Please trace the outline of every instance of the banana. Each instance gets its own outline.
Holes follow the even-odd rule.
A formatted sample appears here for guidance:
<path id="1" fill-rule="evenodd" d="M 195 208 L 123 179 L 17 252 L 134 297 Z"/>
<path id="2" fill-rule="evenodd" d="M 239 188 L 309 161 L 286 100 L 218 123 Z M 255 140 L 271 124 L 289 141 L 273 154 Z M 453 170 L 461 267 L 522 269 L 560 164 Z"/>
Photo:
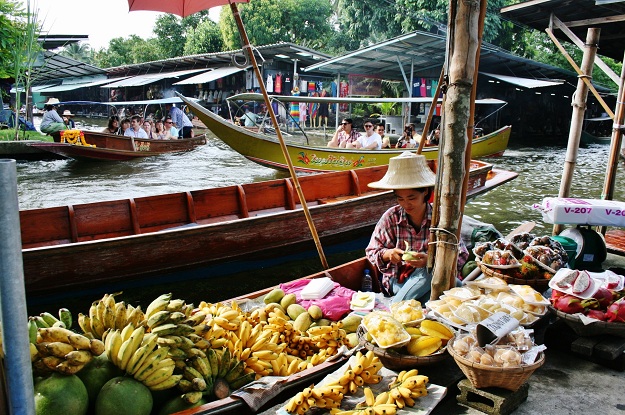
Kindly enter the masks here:
<path id="1" fill-rule="evenodd" d="M 47 328 L 39 328 L 38 333 L 41 337 L 44 342 L 57 342 L 69 343 L 68 335 L 74 335 L 75 333 L 67 329 L 59 327 L 49 327 Z"/>
<path id="2" fill-rule="evenodd" d="M 172 313 L 169 311 L 165 310 L 161 310 L 152 314 L 150 318 L 147 320 L 147 324 L 149 328 L 153 328 L 166 322 L 169 318 Z"/>
<path id="3" fill-rule="evenodd" d="M 366 387 L 364 389 L 364 394 L 367 407 L 368 406 L 373 406 L 375 403 L 375 397 L 371 389 L 372 388 Z"/>
<path id="4" fill-rule="evenodd" d="M 33 316 L 35 317 L 31 317 L 35 322 L 38 328 L 49 328 L 50 326 L 50 325 L 46 323 L 44 319 L 40 316 Z"/>
<path id="5" fill-rule="evenodd" d="M 102 324 L 104 327 L 105 317 L 106 302 L 109 296 L 109 294 L 104 294 L 103 298 L 97 301 L 96 303 L 95 312 L 95 316 Z"/>
<path id="6" fill-rule="evenodd" d="M 204 322 L 204 321 L 206 317 L 206 313 L 199 311 L 184 320 L 183 322 L 191 326 L 196 326 Z"/>
<path id="7" fill-rule="evenodd" d="M 96 338 L 97 338 L 101 339 L 103 334 L 105 330 L 105 328 L 101 320 L 96 316 L 92 317 L 90 317 L 90 323 L 92 328 L 92 332 Z"/>
<path id="8" fill-rule="evenodd" d="M 74 365 L 69 362 L 70 361 L 65 360 L 58 364 L 55 368 L 56 371 L 63 373 L 67 375 L 71 375 L 75 374 L 79 371 L 81 370 L 84 365 Z"/>
<path id="9" fill-rule="evenodd" d="M 151 329 L 151 332 L 156 334 L 159 336 L 165 336 L 175 334 L 178 326 L 176 324 L 170 323 L 166 323 L 168 324 L 163 324 L 155 327 Z"/>
<path id="10" fill-rule="evenodd" d="M 126 367 L 126 372 L 132 375 L 134 375 L 138 368 L 143 364 L 146 359 L 152 352 L 157 345 L 157 336 L 149 334 L 144 337 L 144 341 L 142 345 L 138 348 L 130 359 Z"/>
<path id="11" fill-rule="evenodd" d="M 144 384 L 149 387 L 157 384 L 161 382 L 166 378 L 172 375 L 174 371 L 175 367 L 172 360 L 170 364 L 162 367 L 158 369 L 143 381 Z"/>
<path id="12" fill-rule="evenodd" d="M 243 375 L 237 379 L 229 383 L 230 385 L 231 390 L 236 390 L 242 387 L 255 380 L 255 378 L 256 374 L 254 372 L 250 372 Z"/>
<path id="13" fill-rule="evenodd" d="M 93 331 L 92 327 L 91 326 L 91 321 L 89 317 L 79 312 L 78 317 L 78 322 L 79 326 L 85 334 L 86 333 L 92 333 Z"/>
<path id="14" fill-rule="evenodd" d="M 60 320 L 59 319 L 55 317 L 55 316 L 48 312 L 44 312 L 40 314 L 40 315 L 45 322 L 51 327 L 56 323 Z"/>
<path id="15" fill-rule="evenodd" d="M 147 356 L 142 365 L 135 371 L 134 375 L 135 379 L 140 380 L 140 377 L 147 376 L 152 373 L 156 366 L 168 353 L 170 349 L 167 347 L 159 347 Z"/>
<path id="16" fill-rule="evenodd" d="M 193 367 L 187 365 L 184 369 L 183 376 L 190 381 L 192 381 L 197 378 L 199 378 L 203 379 L 204 377 L 201 372 Z"/>
<path id="17" fill-rule="evenodd" d="M 83 365 L 89 362 L 93 357 L 91 352 L 83 350 L 76 350 L 66 354 L 65 358 L 70 364 L 75 365 Z"/>
<path id="18" fill-rule="evenodd" d="M 132 357 L 143 341 L 145 330 L 143 326 L 138 326 L 132 333 L 129 339 L 123 343 L 120 349 L 118 358 L 120 362 L 120 366 L 119 367 L 123 370 L 125 370 L 131 357 Z M 126 348 L 123 346 L 127 344 Z"/>
<path id="19" fill-rule="evenodd" d="M 177 311 L 173 311 L 175 312 L 170 312 L 169 319 L 170 322 L 175 323 L 181 323 L 186 319 L 186 315 L 184 313 Z"/>
<path id="20" fill-rule="evenodd" d="M 72 333 L 68 335 L 68 342 L 75 348 L 79 350 L 90 350 L 91 348 L 91 342 L 89 338 L 80 334 L 74 333 Z"/>
<path id="21" fill-rule="evenodd" d="M 127 307 L 126 316 L 126 320 L 127 324 L 132 324 L 136 327 L 142 323 L 145 317 L 142 311 L 140 306 L 136 307 L 136 308 L 129 304 Z"/>
<path id="22" fill-rule="evenodd" d="M 183 323 L 178 323 L 180 324 L 176 324 L 176 329 L 174 330 L 174 334 L 182 336 L 185 336 L 189 334 L 194 333 L 195 330 L 194 327 L 188 325 Z"/>
<path id="23" fill-rule="evenodd" d="M 183 395 L 182 394 L 182 398 L 186 403 L 190 404 L 194 404 L 198 402 L 199 402 L 203 395 L 201 392 L 195 391 L 191 391 L 193 392 L 188 392 Z"/>
<path id="24" fill-rule="evenodd" d="M 192 360 L 192 366 L 200 373 L 202 378 L 212 377 L 212 371 L 209 363 L 208 358 L 196 357 L 196 358 Z"/>
<path id="25" fill-rule="evenodd" d="M 167 310 L 168 311 L 173 312 L 177 312 L 181 311 L 186 304 L 184 300 L 180 299 L 172 299 L 174 300 L 170 300 L 166 308 Z"/>
<path id="26" fill-rule="evenodd" d="M 113 295 L 109 295 L 104 303 L 104 314 L 102 320 L 105 328 L 115 328 L 116 321 L 115 306 L 115 300 Z"/>
<path id="27" fill-rule="evenodd" d="M 111 362 L 118 366 L 119 364 L 118 357 L 120 348 L 121 348 L 123 341 L 119 330 L 115 330 L 107 335 L 107 343 L 105 343 L 105 347 L 107 356 Z"/>
<path id="28" fill-rule="evenodd" d="M 72 315 L 70 311 L 66 308 L 60 308 L 58 312 L 59 316 L 59 320 L 63 322 L 66 328 L 70 329 L 72 325 L 73 321 L 72 320 Z"/>
<path id="29" fill-rule="evenodd" d="M 145 319 L 149 319 L 154 313 L 164 310 L 168 307 L 173 293 L 166 293 L 168 294 L 163 294 L 158 297 L 151 302 L 146 309 L 145 313 Z"/>
<path id="30" fill-rule="evenodd" d="M 114 315 L 115 315 L 114 320 L 114 329 L 122 330 L 127 324 L 127 310 L 124 302 L 118 302 L 115 304 Z"/>
<path id="31" fill-rule="evenodd" d="M 60 358 L 64 358 L 67 354 L 75 350 L 71 344 L 62 342 L 49 342 L 45 344 L 45 349 L 49 355 L 55 356 Z"/>
<path id="32" fill-rule="evenodd" d="M 222 354 L 219 365 L 219 371 L 217 375 L 219 377 L 224 377 L 227 373 L 229 369 L 230 365 L 231 354 L 229 349 L 225 348 Z"/>
<path id="33" fill-rule="evenodd" d="M 34 343 L 29 343 L 29 347 L 30 351 L 31 362 L 34 362 L 39 356 L 39 354 L 37 348 Z"/>
<path id="34" fill-rule="evenodd" d="M 151 378 L 154 373 L 164 368 L 171 368 L 172 373 L 175 368 L 175 364 L 173 360 L 166 357 L 164 357 L 159 360 L 159 358 L 152 367 L 143 372 L 139 375 L 140 379 L 137 379 L 143 382 L 149 378 Z"/>
<path id="35" fill-rule="evenodd" d="M 377 415 L 393 415 L 397 413 L 397 409 L 396 405 L 392 404 L 388 404 L 384 403 L 385 404 L 377 404 L 377 405 L 373 407 L 374 413 Z"/>
<path id="36" fill-rule="evenodd" d="M 105 351 L 105 347 L 103 342 L 101 340 L 95 339 L 91 339 L 90 342 L 90 349 L 91 353 L 95 356 L 99 356 L 100 355 Z"/>
<path id="37" fill-rule="evenodd" d="M 28 326 L 29 338 L 30 344 L 34 344 L 38 341 L 37 340 L 38 327 L 36 323 L 32 318 L 33 317 L 29 317 Z"/>
<path id="38" fill-rule="evenodd" d="M 219 358 L 215 350 L 211 348 L 212 349 L 208 349 L 206 353 L 209 364 L 209 366 L 211 370 L 211 377 L 215 378 L 219 372 Z"/>
<path id="39" fill-rule="evenodd" d="M 122 329 L 120 333 L 123 341 L 124 341 L 128 340 L 134 331 L 137 326 L 133 326 L 135 325 L 129 323 Z"/>
<path id="40" fill-rule="evenodd" d="M 233 368 L 231 368 L 229 372 L 225 375 L 224 379 L 229 383 L 230 383 L 237 379 L 242 375 L 245 368 L 245 363 L 242 361 L 238 361 Z M 278 373 L 280 372 L 280 368 L 278 366 Z"/>
<path id="41" fill-rule="evenodd" d="M 165 379 L 160 383 L 158 383 L 150 387 L 151 391 L 156 391 L 169 389 L 175 387 L 182 378 L 182 375 L 173 375 Z"/>
<path id="42" fill-rule="evenodd" d="M 46 356 L 41 359 L 41 360 L 47 368 L 52 369 L 50 370 L 55 370 L 57 365 L 64 361 L 64 359 L 58 357 L 52 356 Z"/>

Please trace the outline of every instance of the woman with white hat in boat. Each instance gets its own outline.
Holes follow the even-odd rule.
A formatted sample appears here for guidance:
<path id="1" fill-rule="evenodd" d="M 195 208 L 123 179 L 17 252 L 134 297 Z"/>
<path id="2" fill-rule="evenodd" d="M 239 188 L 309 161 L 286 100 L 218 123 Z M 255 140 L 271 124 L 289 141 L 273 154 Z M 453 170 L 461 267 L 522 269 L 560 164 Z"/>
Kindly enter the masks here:
<path id="1" fill-rule="evenodd" d="M 70 118 L 74 116 L 74 114 L 72 114 L 70 110 L 64 110 L 62 114 L 62 117 L 64 122 L 68 129 L 74 129 L 75 127 L 75 123 L 73 119 Z"/>
<path id="2" fill-rule="evenodd" d="M 62 130 L 66 130 L 67 126 L 63 120 L 59 115 L 56 110 L 59 100 L 55 98 L 50 98 L 44 105 L 44 112 L 40 126 L 41 133 L 51 134 Z"/>
<path id="3" fill-rule="evenodd" d="M 370 183 L 368 187 L 393 191 L 397 199 L 398 205 L 390 208 L 382 216 L 375 228 L 366 250 L 367 257 L 382 273 L 382 287 L 386 295 L 394 296 L 393 302 L 411 299 L 415 299 L 423 303 L 429 300 L 432 276 L 427 269 L 427 255 L 432 214 L 432 207 L 429 201 L 435 184 L 436 176 L 428 166 L 424 156 L 404 151 L 400 156 L 390 158 L 388 171 L 380 181 Z M 469 255 L 467 250 L 461 240 L 459 244 L 458 269 L 459 274 Z M 403 255 L 407 250 L 418 252 L 412 259 L 402 260 Z"/>

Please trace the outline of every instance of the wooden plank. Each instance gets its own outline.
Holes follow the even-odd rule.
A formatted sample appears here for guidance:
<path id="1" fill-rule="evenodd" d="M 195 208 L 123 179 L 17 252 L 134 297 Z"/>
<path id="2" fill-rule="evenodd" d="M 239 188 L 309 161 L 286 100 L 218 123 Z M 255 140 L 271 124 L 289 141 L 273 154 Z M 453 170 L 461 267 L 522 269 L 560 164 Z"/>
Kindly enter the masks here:
<path id="1" fill-rule="evenodd" d="M 536 225 L 536 223 L 532 221 L 528 221 L 520 225 L 512 231 L 507 235 L 506 234 L 506 239 L 511 239 L 514 235 L 525 232 L 531 232 L 531 231 Z"/>

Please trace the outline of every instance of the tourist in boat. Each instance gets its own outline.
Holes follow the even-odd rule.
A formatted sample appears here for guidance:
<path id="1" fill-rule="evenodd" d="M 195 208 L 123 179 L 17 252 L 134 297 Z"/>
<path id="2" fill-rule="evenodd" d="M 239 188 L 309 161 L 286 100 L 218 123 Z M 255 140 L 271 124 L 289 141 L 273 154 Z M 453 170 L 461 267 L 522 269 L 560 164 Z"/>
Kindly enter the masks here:
<path id="1" fill-rule="evenodd" d="M 153 131 L 153 125 L 151 120 L 147 119 L 143 121 L 143 128 L 145 131 L 148 137 L 148 139 L 158 139 L 158 137 L 155 131 Z"/>
<path id="2" fill-rule="evenodd" d="M 422 139 L 422 130 L 417 131 L 416 127 L 414 123 L 410 123 L 409 125 L 410 125 L 412 132 L 412 137 L 414 140 L 416 144 L 415 147 L 420 144 L 420 143 Z"/>
<path id="3" fill-rule="evenodd" d="M 125 135 L 125 132 L 130 128 L 131 124 L 131 122 L 130 118 L 125 118 L 121 120 L 121 124 L 119 132 L 120 135 Z"/>
<path id="4" fill-rule="evenodd" d="M 115 134 L 119 134 L 120 130 L 120 123 L 119 116 L 115 115 L 111 115 L 113 116 L 110 116 L 108 122 L 108 126 L 101 131 L 104 133 Z"/>
<path id="5" fill-rule="evenodd" d="M 346 148 L 353 148 L 367 150 L 380 150 L 382 146 L 382 140 L 379 134 L 374 131 L 374 125 L 370 122 L 366 122 L 364 126 L 365 128 L 365 133 L 360 135 L 357 141 L 355 141 L 346 145 Z"/>
<path id="6" fill-rule="evenodd" d="M 245 105 L 244 110 L 245 112 L 243 116 L 242 116 L 237 119 L 240 123 L 242 121 L 244 126 L 249 128 L 250 127 L 256 127 L 257 125 L 258 119 L 258 115 L 251 111 L 249 107 Z"/>
<path id="7" fill-rule="evenodd" d="M 440 129 L 436 128 L 438 129 L 433 130 L 431 134 L 429 135 L 427 143 L 429 145 L 438 145 L 440 140 Z"/>
<path id="8" fill-rule="evenodd" d="M 166 133 L 163 121 L 161 119 L 157 119 L 154 124 L 154 132 L 156 135 L 156 139 L 157 139 L 161 140 L 166 139 L 167 133 Z"/>
<path id="9" fill-rule="evenodd" d="M 376 225 L 366 250 L 366 256 L 379 270 L 382 275 L 381 284 L 386 295 L 394 296 L 394 302 L 413 298 L 423 303 L 429 300 L 432 276 L 427 269 L 427 254 L 429 245 L 432 207 L 429 201 L 435 184 L 436 176 L 427 165 L 425 156 L 408 152 L 404 152 L 399 156 L 390 159 L 388 171 L 380 181 L 369 183 L 369 187 L 378 189 L 393 190 L 398 204 L 386 211 Z M 458 246 L 459 251 L 457 269 L 459 275 L 468 258 L 468 251 L 461 240 Z M 407 242 L 410 250 L 418 253 L 409 261 L 401 260 L 406 248 L 405 242 Z"/>
<path id="10" fill-rule="evenodd" d="M 44 105 L 44 112 L 40 126 L 41 133 L 50 134 L 67 129 L 67 127 L 63 120 L 56 111 L 59 100 L 55 98 L 50 98 Z"/>
<path id="11" fill-rule="evenodd" d="M 335 132 L 332 138 L 329 142 L 327 146 L 329 147 L 333 147 L 346 148 L 347 143 L 352 143 L 358 140 L 359 135 L 353 128 L 353 120 L 349 118 L 344 118 L 338 128 Z"/>
<path id="12" fill-rule="evenodd" d="M 173 121 L 171 117 L 166 117 L 164 121 L 164 138 L 162 139 L 178 139 L 179 137 L 178 131 L 173 125 Z"/>
<path id="13" fill-rule="evenodd" d="M 376 125 L 375 129 L 376 133 L 380 136 L 382 140 L 382 144 L 381 148 L 384 149 L 388 149 L 392 148 L 390 141 L 390 137 L 385 135 L 385 128 L 384 124 L 380 123 Z"/>
<path id="14" fill-rule="evenodd" d="M 74 129 L 75 127 L 75 123 L 73 119 L 70 118 L 74 116 L 74 114 L 72 114 L 70 110 L 65 110 L 62 115 L 63 121 L 68 129 Z"/>
<path id="15" fill-rule="evenodd" d="M 166 104 L 166 108 L 169 112 L 169 115 L 173 121 L 175 125 L 178 132 L 178 138 L 191 138 L 193 125 L 187 115 L 179 108 L 170 103 Z"/>
<path id="16" fill-rule="evenodd" d="M 141 126 L 141 117 L 138 115 L 133 115 L 130 120 L 131 121 L 130 128 L 125 130 L 124 135 L 129 137 L 147 139 L 148 136 L 145 130 Z"/>
<path id="17" fill-rule="evenodd" d="M 416 140 L 413 137 L 413 127 L 409 124 L 405 126 L 404 131 L 402 135 L 397 142 L 395 146 L 397 148 L 415 148 L 417 144 Z"/>

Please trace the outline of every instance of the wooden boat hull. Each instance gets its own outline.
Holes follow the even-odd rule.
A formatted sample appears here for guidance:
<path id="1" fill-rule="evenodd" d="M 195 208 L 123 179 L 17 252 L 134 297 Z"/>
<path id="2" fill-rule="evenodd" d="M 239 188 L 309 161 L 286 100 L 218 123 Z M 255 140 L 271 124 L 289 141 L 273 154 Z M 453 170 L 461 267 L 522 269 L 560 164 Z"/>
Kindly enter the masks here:
<path id="1" fill-rule="evenodd" d="M 240 154 L 253 161 L 268 167 L 280 169 L 288 169 L 284 157 L 280 144 L 277 139 L 250 130 L 233 124 L 198 104 L 185 98 L 180 97 L 193 109 L 193 113 L 219 138 Z M 287 148 L 295 169 L 301 171 L 341 171 L 389 164 L 389 159 L 402 153 L 407 149 L 395 149 L 360 151 L 359 150 L 309 146 L 289 143 Z M 472 146 L 472 157 L 476 158 L 502 155 L 507 148 L 511 127 L 507 126 L 488 135 L 474 139 Z M 428 160 L 438 160 L 438 147 L 424 147 L 422 153 Z"/>
<path id="2" fill-rule="evenodd" d="M 84 288 L 117 282 L 142 279 L 148 281 L 154 275 L 170 274 L 174 271 L 236 262 L 236 266 L 253 259 L 271 255 L 273 260 L 300 251 L 314 251 L 314 244 L 293 185 L 289 178 L 263 182 L 131 199 L 21 211 L 20 216 L 26 293 L 44 293 L 64 290 L 69 287 Z M 352 240 L 369 234 L 380 216 L 395 203 L 392 192 L 369 189 L 366 184 L 383 178 L 387 165 L 367 169 L 302 176 L 300 183 L 323 245 Z M 493 169 L 490 164 L 476 161 L 470 175 L 469 198 L 516 178 L 516 173 Z"/>
<path id="3" fill-rule="evenodd" d="M 31 143 L 30 146 L 65 157 L 83 160 L 116 161 L 129 160 L 137 158 L 156 156 L 162 154 L 189 151 L 198 146 L 206 143 L 205 135 L 179 140 L 156 140 L 134 139 L 134 146 L 130 137 L 84 130 L 85 142 L 92 146 L 62 143 L 59 133 L 53 133 L 54 143 Z"/>

